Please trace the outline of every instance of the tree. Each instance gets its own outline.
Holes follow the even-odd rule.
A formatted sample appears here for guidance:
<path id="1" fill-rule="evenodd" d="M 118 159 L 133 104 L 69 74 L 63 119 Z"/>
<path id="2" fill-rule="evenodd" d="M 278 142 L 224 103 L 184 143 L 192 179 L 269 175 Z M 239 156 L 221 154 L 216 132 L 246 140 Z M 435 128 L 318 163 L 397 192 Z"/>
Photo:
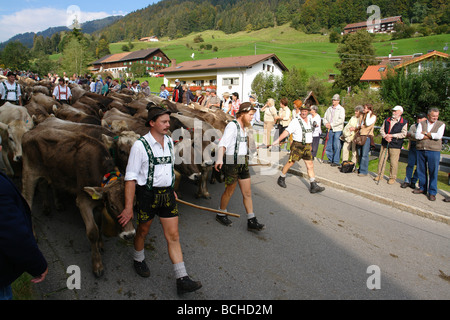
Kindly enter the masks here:
<path id="1" fill-rule="evenodd" d="M 387 78 L 383 80 L 383 84 L 380 93 L 388 108 L 387 113 L 394 105 L 402 105 L 405 111 L 404 116 L 410 123 L 414 122 L 414 116 L 421 112 L 426 113 L 430 107 L 437 107 L 440 111 L 439 119 L 450 124 L 450 101 L 448 97 L 450 82 L 450 66 L 437 61 L 428 68 L 420 72 L 409 70 L 399 70 L 395 73 L 388 73 Z M 446 128 L 446 135 L 450 130 L 450 128 Z"/>
<path id="2" fill-rule="evenodd" d="M 342 41 L 337 50 L 341 61 L 334 66 L 340 70 L 340 74 L 336 76 L 336 80 L 333 86 L 340 89 L 347 89 L 348 87 L 352 87 L 360 85 L 360 78 L 369 65 L 376 64 L 375 55 L 375 50 L 372 44 L 373 33 L 371 34 L 366 31 L 357 31 L 359 32 L 347 34 L 343 37 Z"/>
<path id="3" fill-rule="evenodd" d="M 83 74 L 88 72 L 88 63 L 94 60 L 94 59 L 91 53 L 88 49 L 88 45 L 83 41 L 78 41 L 77 38 L 72 38 L 68 44 L 65 47 L 63 54 L 61 65 L 61 71 L 64 71 L 68 74 L 72 74 L 74 73 L 79 74 Z"/>
<path id="4" fill-rule="evenodd" d="M 273 98 L 274 100 L 278 100 L 278 95 L 277 90 L 280 86 L 280 79 L 272 74 L 270 73 L 259 72 L 255 77 L 251 85 L 252 92 L 254 92 L 257 97 L 257 100 L 262 103 L 266 101 L 269 98 Z"/>
<path id="5" fill-rule="evenodd" d="M 307 90 L 308 76 L 307 72 L 303 69 L 293 66 L 289 71 L 285 71 L 281 80 L 281 85 L 279 91 L 279 98 L 283 97 L 287 98 L 291 102 L 292 102 L 298 99 L 302 99 L 306 96 Z"/>
<path id="6" fill-rule="evenodd" d="M 104 40 L 103 38 L 99 40 L 96 49 L 96 57 L 98 58 L 102 57 L 111 53 L 109 47 L 109 43 L 105 38 Z"/>
<path id="7" fill-rule="evenodd" d="M 28 70 L 30 65 L 29 60 L 30 54 L 30 50 L 23 45 L 23 44 L 18 41 L 14 41 L 8 43 L 2 52 L 2 61 L 5 66 L 13 70 Z"/>

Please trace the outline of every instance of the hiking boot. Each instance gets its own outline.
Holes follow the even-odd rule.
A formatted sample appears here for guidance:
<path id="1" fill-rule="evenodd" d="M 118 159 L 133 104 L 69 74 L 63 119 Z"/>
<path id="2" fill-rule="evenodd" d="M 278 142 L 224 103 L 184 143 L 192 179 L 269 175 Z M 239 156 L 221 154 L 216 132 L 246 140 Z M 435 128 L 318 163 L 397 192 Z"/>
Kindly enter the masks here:
<path id="1" fill-rule="evenodd" d="M 141 262 L 134 260 L 134 266 L 136 273 L 142 277 L 149 277 L 150 275 L 150 271 L 144 260 Z"/>
<path id="2" fill-rule="evenodd" d="M 401 184 L 401 188 L 406 188 L 410 186 L 410 183 L 408 182 L 404 182 Z"/>
<path id="3" fill-rule="evenodd" d="M 397 181 L 394 179 L 389 179 L 387 183 L 389 184 L 393 184 Z"/>
<path id="4" fill-rule="evenodd" d="M 195 281 L 191 280 L 189 276 L 185 276 L 176 280 L 177 292 L 179 294 L 196 291 L 202 287 L 202 285 L 200 281 Z"/>
<path id="5" fill-rule="evenodd" d="M 325 189 L 324 187 L 320 187 L 317 183 L 317 182 L 313 181 L 315 182 L 311 182 L 310 191 L 310 193 L 316 193 L 324 191 Z"/>
<path id="6" fill-rule="evenodd" d="M 231 226 L 232 222 L 226 215 L 218 215 L 217 213 L 216 218 L 216 220 L 225 226 Z"/>
<path id="7" fill-rule="evenodd" d="M 280 187 L 285 188 L 287 187 L 285 181 L 285 177 L 282 177 L 280 176 L 277 181 L 277 183 Z"/>
<path id="8" fill-rule="evenodd" d="M 376 181 L 379 181 L 381 177 L 379 175 L 377 176 L 372 180 Z"/>
<path id="9" fill-rule="evenodd" d="M 248 230 L 252 230 L 259 231 L 263 230 L 265 227 L 265 225 L 264 224 L 260 224 L 257 220 L 256 217 L 252 217 L 254 218 L 248 219 L 248 221 L 247 226 Z"/>

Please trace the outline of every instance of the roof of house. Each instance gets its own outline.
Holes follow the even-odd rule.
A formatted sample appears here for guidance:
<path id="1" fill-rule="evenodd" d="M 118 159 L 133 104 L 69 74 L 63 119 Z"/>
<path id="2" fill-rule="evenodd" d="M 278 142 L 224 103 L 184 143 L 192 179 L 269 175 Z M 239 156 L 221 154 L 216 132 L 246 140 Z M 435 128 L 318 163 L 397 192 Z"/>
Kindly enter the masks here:
<path id="1" fill-rule="evenodd" d="M 381 19 L 380 23 L 387 23 L 400 21 L 402 20 L 401 16 L 392 16 L 394 17 L 390 17 L 382 19 Z M 361 22 L 349 24 L 343 29 L 349 29 L 359 27 L 366 27 L 367 25 L 367 21 L 363 21 L 365 22 Z"/>
<path id="2" fill-rule="evenodd" d="M 382 77 L 386 75 L 388 69 L 386 65 L 371 65 L 373 66 L 368 66 L 363 75 L 361 76 L 360 81 L 381 81 Z"/>
<path id="3" fill-rule="evenodd" d="M 262 55 L 242 56 L 235 57 L 217 58 L 203 60 L 199 60 L 185 61 L 167 68 L 160 70 L 161 73 L 169 73 L 189 71 L 211 70 L 222 69 L 238 68 L 243 67 L 250 67 L 260 62 L 264 61 L 268 59 L 273 58 L 275 62 L 283 71 L 288 70 L 287 68 L 275 54 L 260 54 Z"/>
<path id="4" fill-rule="evenodd" d="M 430 52 L 429 52 L 420 56 L 402 63 L 394 67 L 396 69 L 404 67 L 421 61 L 432 57 L 441 57 L 447 59 L 449 58 L 449 54 L 440 52 L 435 50 Z"/>
<path id="5" fill-rule="evenodd" d="M 150 55 L 155 53 L 157 51 L 161 51 L 166 58 L 170 61 L 170 59 L 159 48 L 148 48 L 150 49 L 145 49 L 132 52 L 126 52 L 115 54 L 113 54 L 107 55 L 91 63 L 93 65 L 95 65 L 105 63 L 122 62 L 135 60 L 144 59 Z"/>

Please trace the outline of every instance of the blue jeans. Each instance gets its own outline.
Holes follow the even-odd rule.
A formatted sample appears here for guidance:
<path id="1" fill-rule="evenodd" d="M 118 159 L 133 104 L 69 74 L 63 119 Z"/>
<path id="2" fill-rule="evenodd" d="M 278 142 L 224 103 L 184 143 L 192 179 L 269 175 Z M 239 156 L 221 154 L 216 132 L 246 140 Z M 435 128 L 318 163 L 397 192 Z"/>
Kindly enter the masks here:
<path id="1" fill-rule="evenodd" d="M 12 290 L 10 285 L 6 286 L 0 287 L 0 300 L 12 300 L 13 296 L 12 295 Z"/>
<path id="2" fill-rule="evenodd" d="M 437 185 L 438 175 L 440 156 L 440 151 L 417 150 L 417 167 L 419 182 L 419 189 L 431 195 L 437 195 Z"/>
<path id="3" fill-rule="evenodd" d="M 410 146 L 410 148 L 408 152 L 408 161 L 406 169 L 406 174 L 404 182 L 409 183 L 415 184 L 418 180 L 418 176 L 417 167 L 415 171 L 414 168 L 416 166 L 417 160 L 417 151 L 415 146 Z"/>
<path id="4" fill-rule="evenodd" d="M 366 175 L 367 173 L 368 175 L 369 157 L 369 153 L 371 145 L 371 141 L 369 136 L 366 140 L 365 144 L 362 146 L 357 146 L 358 157 L 359 161 L 359 169 L 358 173 Z"/>
<path id="5" fill-rule="evenodd" d="M 340 159 L 341 147 L 342 145 L 340 139 L 339 139 L 342 134 L 342 131 L 338 131 L 334 132 L 334 131 L 330 129 L 328 139 L 326 150 L 326 154 L 329 161 L 333 163 L 340 164 Z"/>

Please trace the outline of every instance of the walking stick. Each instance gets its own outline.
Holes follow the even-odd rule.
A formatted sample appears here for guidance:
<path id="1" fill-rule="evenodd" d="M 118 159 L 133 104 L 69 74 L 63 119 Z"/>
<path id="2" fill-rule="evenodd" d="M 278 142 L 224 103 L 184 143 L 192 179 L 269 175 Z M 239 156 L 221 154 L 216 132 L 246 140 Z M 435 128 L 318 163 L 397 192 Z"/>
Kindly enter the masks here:
<path id="1" fill-rule="evenodd" d="M 329 130 L 331 129 L 327 129 L 327 133 L 324 145 L 322 154 L 321 158 L 321 162 L 319 163 L 323 163 L 323 159 L 325 154 L 327 144 L 329 137 Z"/>
<path id="2" fill-rule="evenodd" d="M 389 144 L 389 141 L 388 144 L 387 144 L 384 157 L 381 168 L 384 169 L 385 164 L 387 159 Z M 381 178 L 380 176 L 385 174 L 383 173 L 385 172 L 379 172 L 378 175 L 377 185 L 378 185 Z M 382 171 L 384 171 L 383 169 Z M 380 150 L 381 152 L 381 149 Z"/>
<path id="3" fill-rule="evenodd" d="M 199 209 L 211 212 L 213 212 L 228 215 L 235 217 L 240 217 L 240 215 L 223 211 L 206 207 L 201 206 L 190 203 L 180 199 L 176 199 L 177 202 L 193 207 Z"/>

